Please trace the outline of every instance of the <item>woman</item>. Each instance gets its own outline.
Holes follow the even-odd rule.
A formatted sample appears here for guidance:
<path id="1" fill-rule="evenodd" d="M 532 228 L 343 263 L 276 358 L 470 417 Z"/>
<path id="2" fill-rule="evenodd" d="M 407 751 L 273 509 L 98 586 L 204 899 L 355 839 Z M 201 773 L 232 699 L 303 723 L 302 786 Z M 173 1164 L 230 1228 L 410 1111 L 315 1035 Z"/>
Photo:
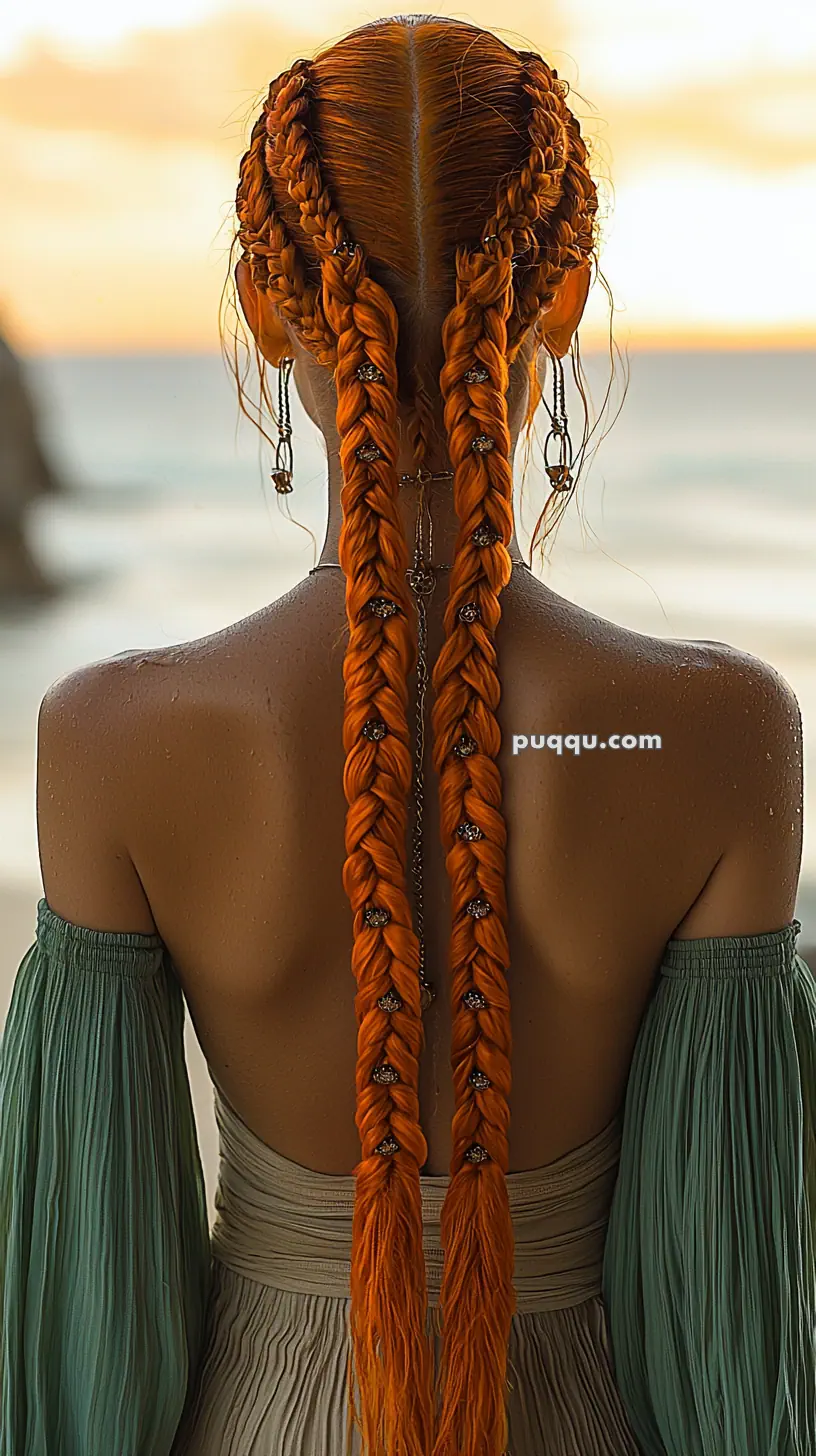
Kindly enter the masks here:
<path id="1" fill-rule="evenodd" d="M 596 192 L 565 88 L 544 61 L 468 24 L 411 15 L 369 25 L 273 80 L 242 164 L 237 198 L 240 303 L 263 358 L 289 376 L 326 441 L 331 516 L 318 568 L 271 606 L 207 639 L 92 665 L 51 687 L 39 715 L 38 806 L 43 879 L 36 940 L 20 968 L 3 1048 L 4 1410 L 0 1451 L 303 1456 L 635 1456 L 805 1456 L 814 1441 L 814 1067 L 816 992 L 793 917 L 801 847 L 801 730 L 795 697 L 771 666 L 721 644 L 646 638 L 585 612 L 540 584 L 520 560 L 512 516 L 511 460 L 548 362 L 555 382 L 552 488 L 564 498 L 571 487 L 558 367 L 580 323 L 595 256 Z M 186 1001 L 213 1078 L 223 1154 L 211 1246 L 181 1039 Z M 427 744 L 422 713 L 426 665 L 433 672 Z M 274 479 L 284 493 L 292 482 L 284 452 Z"/>

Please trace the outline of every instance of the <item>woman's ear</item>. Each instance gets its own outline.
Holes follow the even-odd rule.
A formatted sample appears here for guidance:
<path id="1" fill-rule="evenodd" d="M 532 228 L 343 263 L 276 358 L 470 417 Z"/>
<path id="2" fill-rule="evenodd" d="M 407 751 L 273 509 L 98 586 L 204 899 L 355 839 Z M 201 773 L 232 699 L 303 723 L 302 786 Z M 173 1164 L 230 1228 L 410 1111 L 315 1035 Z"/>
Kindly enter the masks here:
<path id="1" fill-rule="evenodd" d="M 285 326 L 279 317 L 268 295 L 257 290 L 252 280 L 250 266 L 243 260 L 236 265 L 235 276 L 241 309 L 263 357 L 277 369 L 283 356 L 292 356 L 293 351 L 290 339 Z"/>
<path id="2" fill-rule="evenodd" d="M 582 318 L 591 282 L 591 268 L 588 263 L 568 271 L 551 304 L 539 316 L 537 331 L 550 352 L 561 358 L 568 352 L 575 332 Z"/>

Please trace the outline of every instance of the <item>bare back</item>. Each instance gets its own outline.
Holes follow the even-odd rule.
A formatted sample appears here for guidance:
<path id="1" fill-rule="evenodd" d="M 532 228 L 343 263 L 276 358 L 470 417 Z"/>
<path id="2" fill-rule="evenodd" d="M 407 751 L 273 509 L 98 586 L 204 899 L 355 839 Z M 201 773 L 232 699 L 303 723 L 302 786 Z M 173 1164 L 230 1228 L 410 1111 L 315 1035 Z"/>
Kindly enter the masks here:
<path id="1" fill-rule="evenodd" d="M 170 950 L 210 1072 L 251 1130 L 284 1156 L 320 1172 L 349 1174 L 361 1155 L 355 1120 L 356 988 L 350 967 L 351 913 L 341 881 L 344 847 L 342 662 L 346 638 L 343 575 L 330 570 L 310 577 L 263 611 L 214 635 L 171 649 L 126 654 L 106 664 L 108 713 L 127 715 L 129 747 L 122 766 L 127 845 L 156 925 Z M 757 746 L 745 724 L 744 657 L 720 645 L 648 638 L 592 616 L 517 569 L 504 595 L 497 645 L 502 683 L 500 760 L 507 825 L 512 1065 L 510 1172 L 542 1166 L 597 1134 L 621 1108 L 635 1039 L 668 937 L 709 933 L 703 891 L 722 870 Z M 424 1018 L 426 1040 L 420 1070 L 420 1118 L 430 1151 L 423 1173 L 449 1173 L 452 1103 L 447 956 L 450 896 L 439 838 L 436 788 L 428 747 L 425 769 L 425 915 L 427 971 L 439 994 Z M 513 738 L 596 734 L 599 747 L 579 753 L 529 746 L 513 753 Z M 662 747 L 600 748 L 616 735 L 659 735 Z M 430 660 L 441 642 L 442 592 L 430 612 Z"/>

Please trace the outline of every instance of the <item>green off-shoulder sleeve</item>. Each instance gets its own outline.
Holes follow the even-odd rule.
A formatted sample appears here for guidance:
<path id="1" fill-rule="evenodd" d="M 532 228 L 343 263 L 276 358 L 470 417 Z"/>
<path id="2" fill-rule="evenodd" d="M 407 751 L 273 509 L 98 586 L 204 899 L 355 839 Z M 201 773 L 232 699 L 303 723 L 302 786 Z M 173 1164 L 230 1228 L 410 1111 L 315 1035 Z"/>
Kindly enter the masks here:
<path id="1" fill-rule="evenodd" d="M 795 946 L 801 926 L 796 920 L 778 930 L 757 935 L 668 941 L 653 997 L 641 1026 L 627 1086 L 620 1165 L 608 1227 L 603 1280 L 616 1380 L 643 1456 L 812 1456 L 816 1451 L 816 1123 L 816 980 Z"/>
<path id="2" fill-rule="evenodd" d="M 184 1051 L 184 1001 L 159 934 L 96 931 L 61 919 L 42 898 L 38 903 L 36 938 L 19 965 L 0 1049 L 0 1456 L 165 1456 L 169 1454 L 200 1352 L 211 1271 L 206 1197 Z"/>

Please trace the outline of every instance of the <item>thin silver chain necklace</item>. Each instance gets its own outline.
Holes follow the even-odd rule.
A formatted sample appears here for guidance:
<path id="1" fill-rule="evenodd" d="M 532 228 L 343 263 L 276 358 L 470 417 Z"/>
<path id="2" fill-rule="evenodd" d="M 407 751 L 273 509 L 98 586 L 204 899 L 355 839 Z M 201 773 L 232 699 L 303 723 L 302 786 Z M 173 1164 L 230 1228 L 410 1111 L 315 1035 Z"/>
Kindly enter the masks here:
<path id="1" fill-rule="evenodd" d="M 416 484 L 419 489 L 419 502 L 417 514 L 413 565 L 406 570 L 407 581 L 415 599 L 417 619 L 417 694 L 415 729 L 416 750 L 413 767 L 414 820 L 411 847 L 411 872 L 415 909 L 416 932 L 419 946 L 419 977 L 421 989 L 421 1011 L 426 1011 L 436 997 L 435 985 L 426 977 L 426 946 L 424 924 L 423 826 L 424 798 L 425 703 L 428 680 L 426 599 L 432 595 L 436 585 L 435 571 L 452 569 L 450 564 L 434 563 L 428 559 L 433 556 L 433 523 L 425 486 L 433 480 L 452 479 L 453 471 L 435 473 L 419 470 L 415 475 L 405 474 L 400 477 L 400 484 Z M 322 562 L 310 569 L 309 575 L 326 568 L 342 569 L 339 562 Z M 427 556 L 423 543 L 423 523 L 427 519 Z M 531 570 L 522 558 L 510 557 L 515 564 Z"/>

